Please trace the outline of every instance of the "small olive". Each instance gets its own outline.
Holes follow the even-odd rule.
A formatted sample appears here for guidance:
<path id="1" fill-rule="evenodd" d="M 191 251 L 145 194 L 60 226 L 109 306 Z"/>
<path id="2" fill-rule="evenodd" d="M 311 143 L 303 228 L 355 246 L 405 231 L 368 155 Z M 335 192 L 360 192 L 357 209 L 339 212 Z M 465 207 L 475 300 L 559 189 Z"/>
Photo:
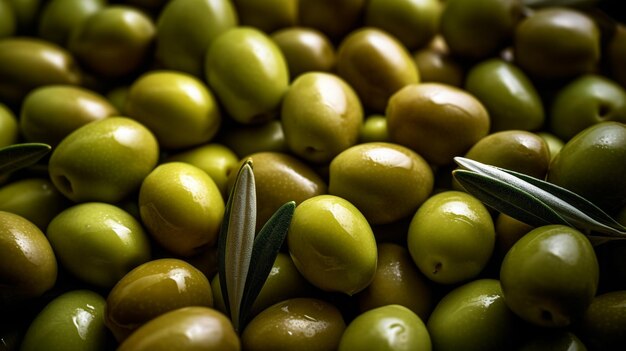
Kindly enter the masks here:
<path id="1" fill-rule="evenodd" d="M 242 26 L 248 26 L 258 28 L 264 32 L 269 33 L 283 28 L 296 26 L 298 17 L 299 0 L 231 0 L 237 12 Z"/>
<path id="2" fill-rule="evenodd" d="M 339 40 L 353 30 L 357 28 L 364 12 L 367 0 L 299 0 L 299 25 L 316 29 L 324 33 L 334 42 Z"/>
<path id="3" fill-rule="evenodd" d="M 377 114 L 366 116 L 360 129 L 358 143 L 376 142 L 389 142 L 389 138 L 387 128 L 387 120 L 385 116 Z"/>
<path id="4" fill-rule="evenodd" d="M 91 15 L 102 9 L 106 4 L 107 0 L 51 0 L 44 5 L 39 16 L 37 32 L 40 38 L 50 41 L 62 46 L 67 46 L 70 33 Z"/>
<path id="5" fill-rule="evenodd" d="M 307 72 L 315 71 L 320 72 L 330 72 L 334 69 L 336 56 L 335 49 L 328 37 L 323 33 L 317 30 L 311 28 L 295 27 L 289 27 L 272 33 L 271 37 L 276 43 L 282 52 L 288 65 L 290 76 L 292 80 L 301 74 Z"/>
<path id="6" fill-rule="evenodd" d="M 413 58 L 420 73 L 420 82 L 431 82 L 442 83 L 458 87 L 461 87 L 464 81 L 465 70 L 457 58 L 452 56 L 447 45 L 441 36 L 437 34 L 428 46 L 419 49 L 413 53 Z"/>
<path id="7" fill-rule="evenodd" d="M 4 104 L 0 103 L 0 147 L 3 147 L 11 145 L 17 142 L 19 135 L 19 124 L 18 120 L 13 112 Z"/>
<path id="8" fill-rule="evenodd" d="M 600 294 L 594 297 L 581 320 L 575 327 L 577 333 L 583 341 L 589 350 L 619 350 L 626 342 L 626 306 L 623 304 L 626 299 L 626 290 L 617 290 Z"/>

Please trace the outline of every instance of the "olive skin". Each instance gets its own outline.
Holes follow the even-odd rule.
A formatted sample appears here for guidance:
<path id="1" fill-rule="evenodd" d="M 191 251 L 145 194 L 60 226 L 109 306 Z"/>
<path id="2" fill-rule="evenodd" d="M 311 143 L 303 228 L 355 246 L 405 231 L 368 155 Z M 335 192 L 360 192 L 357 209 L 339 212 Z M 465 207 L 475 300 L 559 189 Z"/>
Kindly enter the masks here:
<path id="1" fill-rule="evenodd" d="M 548 181 L 577 193 L 599 206 L 609 213 L 614 213 L 626 206 L 626 183 L 622 180 L 626 179 L 626 163 L 622 161 L 626 158 L 626 124 L 608 121 L 592 125 L 579 133 L 567 142 L 551 163 L 547 177 Z"/>
<path id="2" fill-rule="evenodd" d="M 452 0 L 446 2 L 440 20 L 440 32 L 453 54 L 471 60 L 480 60 L 493 55 L 510 43 L 515 29 L 522 16 L 522 2 L 518 0 Z"/>
<path id="3" fill-rule="evenodd" d="M 415 50 L 424 46 L 438 33 L 440 18 L 443 6 L 438 0 L 371 0 L 366 4 L 364 24 L 368 26 L 380 28 L 397 38 L 408 50 Z"/>
<path id="4" fill-rule="evenodd" d="M 370 285 L 358 295 L 359 308 L 363 312 L 384 306 L 394 304 L 404 306 L 419 316 L 422 321 L 426 321 L 435 305 L 434 289 L 432 284 L 416 267 L 407 248 L 393 243 L 378 243 L 378 257 L 376 274 Z"/>
<path id="5" fill-rule="evenodd" d="M 29 35 L 35 32 L 37 20 L 42 6 L 42 2 L 38 0 L 9 0 L 9 2 L 12 6 L 15 17 L 17 28 L 17 33 Z"/>
<path id="6" fill-rule="evenodd" d="M 440 35 L 436 35 L 429 45 L 423 48 L 419 49 L 413 53 L 413 58 L 420 74 L 420 82 L 431 82 L 442 83 L 458 87 L 462 87 L 465 76 L 465 69 L 457 59 L 452 56 L 447 46 Z"/>
<path id="7" fill-rule="evenodd" d="M 29 178 L 19 179 L 5 185 L 0 188 L 0 211 L 4 211 L 13 213 L 22 216 L 30 221 L 43 231 L 45 231 L 50 221 L 60 212 L 70 205 L 70 202 L 60 193 L 49 179 L 36 177 L 38 178 Z"/>
<path id="8" fill-rule="evenodd" d="M 213 40 L 221 33 L 238 25 L 239 20 L 232 1 L 216 0 L 176 0 L 168 2 L 159 14 L 156 24 L 156 39 L 155 59 L 165 68 L 185 72 L 199 78 L 203 78 L 205 55 Z"/>
<path id="9" fill-rule="evenodd" d="M 23 101 L 20 113 L 20 129 L 25 139 L 32 142 L 41 142 L 56 146 L 64 138 L 73 131 L 90 122 L 103 119 L 107 117 L 119 115 L 118 111 L 106 98 L 92 90 L 74 86 L 62 85 L 48 85 L 34 90 L 27 95 Z"/>
<path id="10" fill-rule="evenodd" d="M 9 307 L 12 302 L 19 302 L 40 296 L 53 287 L 57 278 L 57 261 L 53 249 L 42 231 L 25 218 L 9 212 L 0 211 L 0 247 L 3 253 L 0 257 L 0 279 L 4 282 L 0 290 L 0 299 L 3 307 Z"/>
<path id="11" fill-rule="evenodd" d="M 544 81 L 563 79 L 591 72 L 595 70 L 600 57 L 600 33 L 594 21 L 582 12 L 574 9 L 562 7 L 550 7 L 537 10 L 531 15 L 520 21 L 515 30 L 513 50 L 514 61 L 521 68 L 533 79 L 537 78 Z"/>
<path id="12" fill-rule="evenodd" d="M 465 157 L 487 164 L 508 169 L 529 175 L 541 179 L 545 179 L 551 159 L 550 152 L 547 143 L 539 136 L 531 132 L 520 130 L 507 130 L 490 134 L 479 140 L 465 155 Z"/>
<path id="13" fill-rule="evenodd" d="M 152 19 L 143 12 L 133 7 L 122 5 L 111 5 L 103 8 L 90 16 L 72 31 L 68 45 L 69 49 L 88 70 L 102 77 L 112 79 L 126 76 L 137 71 L 149 56 L 156 32 L 156 27 Z"/>
<path id="14" fill-rule="evenodd" d="M 626 291 L 622 290 L 616 290 L 597 295 L 592 301 L 580 322 L 575 325 L 575 330 L 589 350 L 618 350 L 623 346 L 626 341 L 626 334 L 625 330 L 626 320 L 626 312 L 623 303 L 626 296 Z"/>
<path id="15" fill-rule="evenodd" d="M 222 118 L 218 103 L 210 89 L 199 79 L 184 73 L 172 71 L 152 71 L 143 75 L 133 82 L 126 98 L 124 109 L 126 115 L 142 123 L 152 131 L 163 149 L 180 149 L 199 145 L 210 141 L 218 131 Z"/>
<path id="16" fill-rule="evenodd" d="M 133 268 L 148 261 L 151 255 L 149 239 L 140 222 L 127 212 L 113 205 L 93 202 L 76 205 L 64 210 L 55 217 L 47 227 L 46 234 L 62 266 L 83 281 L 101 288 L 111 288 L 125 275 Z"/>
<path id="17" fill-rule="evenodd" d="M 273 32 L 271 35 L 272 40 L 277 44 L 284 56 L 287 63 L 291 81 L 303 73 L 315 71 L 320 72 L 330 72 L 334 69 L 336 57 L 335 49 L 333 44 L 325 34 L 317 30 L 311 28 L 289 27 Z"/>
<path id="18" fill-rule="evenodd" d="M 51 0 L 42 9 L 40 14 L 37 31 L 39 37 L 65 47 L 68 43 L 69 37 L 73 30 L 91 15 L 106 7 L 107 0 Z"/>
<path id="19" fill-rule="evenodd" d="M 332 160 L 329 172 L 329 193 L 346 199 L 356 206 L 368 220 L 372 224 L 387 224 L 412 215 L 427 198 L 433 190 L 434 178 L 433 171 L 422 157 L 410 149 L 397 144 L 380 142 L 373 142 L 356 145 L 343 151 Z"/>
<path id="20" fill-rule="evenodd" d="M 0 38 L 13 36 L 16 30 L 16 21 L 11 4 L 8 0 L 0 0 Z"/>
<path id="21" fill-rule="evenodd" d="M 231 321 L 223 314 L 211 308 L 195 306 L 181 308 L 167 312 L 149 321 L 136 330 L 122 343 L 118 346 L 117 351 L 144 351 L 189 350 L 239 351 L 241 347 L 239 338 L 232 326 Z M 198 334 L 198 330 L 203 331 Z"/>
<path id="22" fill-rule="evenodd" d="M 233 4 L 239 17 L 242 26 L 248 26 L 257 28 L 266 33 L 270 33 L 283 28 L 296 26 L 298 18 L 298 0 L 232 0 Z"/>
<path id="23" fill-rule="evenodd" d="M 341 338 L 338 351 L 355 351 L 378 350 L 385 351 L 389 350 L 402 351 L 412 350 L 417 351 L 431 351 L 431 342 L 429 334 L 424 322 L 413 312 L 404 306 L 391 304 L 373 309 L 358 315 L 346 328 Z"/>
<path id="24" fill-rule="evenodd" d="M 3 147 L 11 145 L 17 142 L 19 134 L 18 120 L 15 116 L 13 112 L 4 104 L 0 103 L 0 147 Z"/>
<path id="25" fill-rule="evenodd" d="M 336 155 L 357 143 L 360 129 L 363 122 L 363 111 L 357 94 L 343 79 L 331 73 L 311 72 L 302 75 L 292 82 L 283 99 L 281 111 L 281 119 L 286 143 L 292 152 L 303 159 L 312 163 L 323 164 L 330 162 Z"/>
<path id="26" fill-rule="evenodd" d="M 209 85 L 216 94 L 230 117 L 242 124 L 253 124 L 265 122 L 274 118 L 284 94 L 287 90 L 289 82 L 288 66 L 281 51 L 268 35 L 253 27 L 238 27 L 229 29 L 215 38 L 207 53 L 205 63 L 205 77 Z"/>
<path id="27" fill-rule="evenodd" d="M 57 350 L 95 350 L 102 351 L 106 350 L 108 331 L 104 323 L 104 312 L 106 301 L 102 296 L 95 292 L 81 289 L 68 291 L 57 297 L 45 306 L 33 320 L 24 336 L 20 349 L 22 351 L 48 350 L 52 351 Z"/>
<path id="28" fill-rule="evenodd" d="M 547 145 L 550 152 L 550 159 L 553 160 L 560 151 L 565 144 L 565 142 L 561 139 L 552 133 L 548 132 L 537 132 L 536 134 L 543 138 Z"/>
<path id="29" fill-rule="evenodd" d="M 319 195 L 306 200 L 299 204 L 294 212 L 287 236 L 287 243 L 290 255 L 299 271 L 310 283 L 324 291 L 340 292 L 351 296 L 366 288 L 375 277 L 377 262 L 377 248 L 373 232 L 366 219 L 357 208 L 345 199 L 331 195 Z"/>
<path id="30" fill-rule="evenodd" d="M 375 114 L 367 116 L 364 120 L 359 133 L 359 138 L 358 143 L 377 142 L 388 142 L 389 138 L 387 128 L 387 118 L 383 115 Z"/>
<path id="31" fill-rule="evenodd" d="M 241 337 L 242 349 L 250 351 L 260 351 L 264 350 L 281 351 L 293 350 L 312 351 L 336 350 L 345 327 L 345 323 L 339 310 L 333 305 L 322 300 L 311 298 L 293 298 L 278 303 L 269 307 L 256 316 L 245 328 Z"/>
<path id="32" fill-rule="evenodd" d="M 281 119 L 273 120 L 257 125 L 233 126 L 230 128 L 223 128 L 218 135 L 218 141 L 229 147 L 241 158 L 255 153 L 268 152 L 289 153 L 289 149 L 286 143 Z"/>
<path id="33" fill-rule="evenodd" d="M 610 40 L 606 50 L 610 69 L 612 78 L 624 87 L 626 87 L 626 68 L 621 64 L 626 56 L 626 26 L 622 24 L 617 24 L 616 31 Z"/>
<path id="34" fill-rule="evenodd" d="M 384 112 L 390 97 L 397 91 L 407 85 L 419 83 L 420 76 L 415 64 L 408 50 L 394 37 L 379 29 L 371 27 L 363 27 L 350 33 L 339 45 L 337 52 L 337 58 L 336 69 L 339 75 L 351 85 L 359 96 L 365 108 L 378 112 Z"/>
<path id="35" fill-rule="evenodd" d="M 82 80 L 82 75 L 74 58 L 67 50 L 55 44 L 36 38 L 22 37 L 0 38 L 0 99 L 9 104 L 19 104 L 30 91 L 41 86 L 53 84 L 60 84 L 79 85 Z"/>
<path id="36" fill-rule="evenodd" d="M 168 258 L 163 258 L 146 262 L 127 273 L 109 292 L 105 317 L 106 326 L 110 329 L 118 342 L 122 342 L 136 329 L 150 320 L 165 313 L 182 307 L 197 306 L 213 307 L 213 299 L 210 284 L 204 274 L 190 264 L 180 259 Z"/>
<path id="37" fill-rule="evenodd" d="M 521 324 L 505 303 L 500 281 L 493 279 L 478 279 L 459 286 L 446 293 L 436 306 L 427 322 L 434 350 L 446 351 L 451 350 L 512 350 L 517 343 L 516 334 Z"/>
<path id="38" fill-rule="evenodd" d="M 587 74 L 577 78 L 558 91 L 551 104 L 550 117 L 550 129 L 555 135 L 563 140 L 568 140 L 586 128 L 597 123 L 605 121 L 615 121 L 626 123 L 626 90 L 614 81 L 605 77 L 593 74 Z"/>
<path id="39" fill-rule="evenodd" d="M 533 324 L 544 327 L 564 327 L 579 319 L 590 305 L 598 287 L 599 266 L 595 253 L 588 239 L 579 231 L 570 227 L 561 225 L 548 225 L 533 229 L 514 244 L 503 259 L 500 271 L 500 278 L 506 304 L 512 311 L 525 320 Z"/>
<path id="40" fill-rule="evenodd" d="M 493 252 L 495 241 L 495 231 L 493 221 L 487 209 L 479 200 L 464 192 L 450 190 L 438 193 L 428 198 L 419 208 L 413 217 L 408 230 L 407 245 L 412 258 L 421 272 L 432 281 L 442 284 L 455 284 L 474 278 L 484 269 Z"/>
<path id="41" fill-rule="evenodd" d="M 169 162 L 157 166 L 143 181 L 139 190 L 139 209 L 142 221 L 153 239 L 170 252 L 183 256 L 191 256 L 199 253 L 215 245 L 225 211 L 225 202 L 218 187 L 208 174 L 198 167 L 182 162 Z"/>
<path id="42" fill-rule="evenodd" d="M 59 191 L 74 202 L 97 201 L 112 203 L 120 201 L 134 191 L 138 190 L 143 180 L 157 164 L 159 148 L 156 138 L 145 126 L 129 118 L 123 117 L 109 117 L 104 119 L 87 124 L 77 129 L 65 138 L 59 144 L 52 152 L 49 163 L 49 173 L 52 181 Z"/>
<path id="43" fill-rule="evenodd" d="M 521 69 L 514 64 L 500 59 L 491 59 L 482 62 L 473 67 L 468 73 L 464 85 L 465 90 L 477 97 L 483 104 L 489 113 L 491 124 L 491 131 L 496 132 L 506 130 L 520 130 L 535 131 L 543 126 L 545 118 L 543 103 L 532 82 Z"/>
<path id="44" fill-rule="evenodd" d="M 388 131 L 391 141 L 411 148 L 430 163 L 436 165 L 446 165 L 452 163 L 453 157 L 464 154 L 479 140 L 488 134 L 490 127 L 489 115 L 483 104 L 476 97 L 456 87 L 438 83 L 423 83 L 409 85 L 401 89 L 391 97 L 386 111 Z"/>
<path id="45" fill-rule="evenodd" d="M 366 0 L 299 0 L 299 22 L 300 26 L 314 28 L 324 33 L 334 42 L 340 40 L 358 26 L 365 9 Z"/>

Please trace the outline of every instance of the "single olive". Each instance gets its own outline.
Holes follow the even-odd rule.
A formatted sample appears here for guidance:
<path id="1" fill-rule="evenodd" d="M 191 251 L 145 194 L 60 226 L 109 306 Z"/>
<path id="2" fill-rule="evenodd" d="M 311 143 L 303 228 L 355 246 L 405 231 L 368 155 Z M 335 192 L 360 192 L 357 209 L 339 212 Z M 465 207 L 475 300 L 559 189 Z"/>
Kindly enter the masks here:
<path id="1" fill-rule="evenodd" d="M 622 24 L 618 24 L 615 33 L 611 38 L 607 47 L 606 52 L 608 59 L 611 75 L 613 79 L 624 87 L 626 87 L 626 68 L 622 63 L 626 57 L 626 25 Z"/>
<path id="2" fill-rule="evenodd" d="M 478 199 L 464 192 L 448 190 L 436 194 L 428 198 L 419 208 L 411 220 L 407 240 L 407 245 L 414 262 L 423 274 L 434 282 L 445 284 L 455 284 L 474 278 L 484 269 L 493 253 L 495 242 L 495 230 L 491 215 L 485 206 Z"/>
<path id="3" fill-rule="evenodd" d="M 229 319 L 221 313 L 211 308 L 198 306 L 189 306 L 170 311 L 152 319 L 140 327 L 118 346 L 117 351 L 165 351 L 174 349 L 183 351 L 192 350 L 221 351 L 237 351 L 241 350 L 240 340 Z"/>
<path id="4" fill-rule="evenodd" d="M 346 35 L 353 30 L 357 28 L 364 12 L 367 0 L 299 0 L 299 25 L 316 29 L 324 33 L 334 42 L 341 40 Z"/>
<path id="5" fill-rule="evenodd" d="M 217 140 L 233 150 L 240 158 L 256 153 L 265 152 L 271 152 L 288 153 L 289 151 L 286 143 L 281 119 L 277 119 L 256 125 L 250 125 L 242 126 L 238 125 L 221 129 Z"/>
<path id="6" fill-rule="evenodd" d="M 75 86 L 65 85 L 48 85 L 33 90 L 25 97 L 21 107 L 20 116 L 20 130 L 26 141 L 47 143 L 55 147 L 64 138 L 72 132 L 85 124 L 111 116 L 119 115 L 118 110 L 103 96 L 91 90 Z"/>
<path id="7" fill-rule="evenodd" d="M 408 50 L 415 50 L 424 46 L 436 35 L 439 30 L 440 17 L 443 7 L 442 3 L 437 0 L 369 0 L 366 6 L 364 24 L 368 26 L 380 28 L 397 38 Z"/>
<path id="8" fill-rule="evenodd" d="M 74 202 L 97 201 L 113 203 L 121 200 L 138 189 L 144 179 L 157 164 L 159 147 L 155 137 L 145 126 L 129 118 L 123 117 L 110 117 L 89 123 L 77 129 L 65 138 L 61 142 L 52 152 L 49 162 L 49 173 L 52 181 L 59 191 Z"/>
<path id="9" fill-rule="evenodd" d="M 13 36 L 16 32 L 16 17 L 12 6 L 9 0 L 0 0 L 0 38 L 9 37 Z"/>
<path id="10" fill-rule="evenodd" d="M 389 142 L 389 138 L 387 128 L 387 120 L 384 115 L 376 114 L 371 114 L 373 115 L 366 116 L 360 129 L 359 134 L 358 143 L 379 142 Z"/>
<path id="11" fill-rule="evenodd" d="M 540 131 L 536 133 L 536 134 L 544 139 L 547 145 L 550 152 L 550 159 L 553 160 L 560 151 L 565 144 L 565 142 L 561 139 L 552 133 L 544 131 Z"/>
<path id="12" fill-rule="evenodd" d="M 67 46 L 69 38 L 72 31 L 91 15 L 97 12 L 106 6 L 108 0 L 50 0 L 42 8 L 39 18 L 37 33 L 38 37 L 44 39 L 62 46 Z"/>
<path id="13" fill-rule="evenodd" d="M 330 72 L 334 69 L 336 56 L 335 49 L 329 38 L 323 33 L 317 30 L 311 28 L 297 27 L 288 27 L 272 33 L 271 37 L 277 44 L 284 56 L 287 63 L 291 81 L 304 72 Z"/>
<path id="14" fill-rule="evenodd" d="M 626 124 L 613 121 L 608 121 L 595 124 L 583 130 L 567 142 L 552 162 L 547 177 L 548 181 L 573 191 L 586 198 L 610 213 L 614 213 L 626 205 L 626 161 Z"/>
<path id="15" fill-rule="evenodd" d="M 284 97 L 281 107 L 281 118 L 286 144 L 294 154 L 307 161 L 318 164 L 328 164 L 336 155 L 357 143 L 360 129 L 363 122 L 363 110 L 359 99 L 355 91 L 341 78 L 332 73 L 316 72 L 309 72 L 298 77 L 290 86 Z"/>
<path id="16" fill-rule="evenodd" d="M 339 75 L 351 85 L 359 96 L 364 106 L 376 112 L 384 112 L 390 97 L 400 89 L 410 84 L 418 84 L 420 77 L 416 65 L 407 49 L 394 37 L 382 30 L 372 27 L 363 27 L 352 32 L 342 40 L 338 47 L 336 69 Z"/>
<path id="17" fill-rule="evenodd" d="M 298 21 L 299 0 L 231 0 L 239 17 L 242 26 L 248 26 L 257 28 L 266 33 L 270 33 L 283 28 L 292 27 L 296 25 Z"/>
<path id="18" fill-rule="evenodd" d="M 122 116 L 126 115 L 125 108 L 126 101 L 130 88 L 130 87 L 126 85 L 121 85 L 123 86 L 118 86 L 111 89 L 107 92 L 105 96 L 111 105 L 113 105 L 119 112 Z"/>
<path id="19" fill-rule="evenodd" d="M 170 162 L 159 165 L 149 174 L 144 179 L 139 190 L 139 208 L 142 221 L 153 239 L 167 250 L 178 255 L 187 256 L 192 256 L 215 245 L 225 211 L 225 202 L 218 187 L 208 174 L 201 169 L 188 163 L 178 162 Z"/>
<path id="20" fill-rule="evenodd" d="M 535 131 L 542 127 L 545 119 L 543 103 L 532 82 L 521 69 L 514 64 L 507 62 L 502 59 L 497 58 L 484 61 L 476 65 L 468 72 L 464 86 L 465 90 L 472 94 L 480 100 L 488 111 L 491 122 L 491 131 L 496 132 L 506 130 L 520 130 Z"/>
<path id="21" fill-rule="evenodd" d="M 24 217 L 8 212 L 0 211 L 0 248 L 2 252 L 0 256 L 0 279 L 3 283 L 0 287 L 0 304 L 3 308 L 8 307 L 15 302 L 19 302 L 40 296 L 53 287 L 57 279 L 57 260 L 50 244 L 42 231 Z"/>
<path id="22" fill-rule="evenodd" d="M 274 118 L 280 106 L 283 96 L 287 90 L 289 82 L 288 66 L 280 49 L 268 35 L 258 29 L 251 27 L 239 27 L 229 29 L 216 37 L 207 52 L 205 63 L 205 78 L 230 116 L 236 121 L 242 124 L 254 124 L 268 121 Z"/>
<path id="23" fill-rule="evenodd" d="M 599 270 L 597 258 L 588 238 L 576 229 L 562 225 L 548 225 L 535 228 L 521 238 L 513 245 L 504 258 L 501 266 L 500 275 L 505 302 L 510 309 L 526 321 L 542 327 L 565 327 L 580 319 L 591 303 L 597 291 Z"/>
<path id="24" fill-rule="evenodd" d="M 586 128 L 594 124 L 605 121 L 617 121 L 626 124 L 626 90 L 616 82 L 606 77 L 595 74 L 586 74 L 578 77 L 559 90 L 551 103 L 550 116 L 550 130 L 557 136 L 563 140 L 568 140 Z"/>
<path id="25" fill-rule="evenodd" d="M 159 13 L 156 25 L 156 45 L 155 58 L 164 68 L 181 71 L 202 78 L 204 74 L 204 65 L 205 55 L 209 47 L 215 38 L 223 32 L 238 25 L 239 21 L 232 1 L 220 0 L 171 0 L 166 3 L 164 7 Z"/>
<path id="26" fill-rule="evenodd" d="M 421 82 L 431 82 L 442 83 L 458 87 L 462 86 L 464 81 L 465 69 L 458 60 L 451 54 L 447 45 L 441 35 L 436 35 L 430 43 L 430 44 L 413 52 L 413 57 L 419 72 Z"/>
<path id="27" fill-rule="evenodd" d="M 522 16 L 522 1 L 516 0 L 448 0 L 445 4 L 440 21 L 440 32 L 453 54 L 471 60 L 478 60 L 493 56 L 510 43 L 515 29 Z"/>
<path id="28" fill-rule="evenodd" d="M 11 145 L 17 142 L 19 135 L 19 131 L 18 120 L 13 112 L 4 104 L 0 103 L 0 147 L 3 147 Z"/>
<path id="29" fill-rule="evenodd" d="M 242 349 L 249 351 L 260 351 L 264 350 L 279 351 L 297 350 L 306 351 L 329 351 L 336 350 L 345 327 L 345 322 L 338 308 L 326 301 L 312 298 L 293 298 L 278 303 L 269 307 L 260 313 L 246 326 L 241 337 Z"/>
<path id="30" fill-rule="evenodd" d="M 289 252 L 297 268 L 306 279 L 315 286 L 325 291 L 340 292 L 351 296 L 367 287 L 373 280 L 376 272 L 377 258 L 377 248 L 374 235 L 370 226 L 363 214 L 352 204 L 341 197 L 330 195 L 319 195 L 306 200 L 297 206 L 292 218 L 287 237 L 287 241 Z"/>
<path id="31" fill-rule="evenodd" d="M 163 258 L 146 262 L 127 273 L 112 289 L 107 298 L 107 307 L 105 311 L 105 322 L 107 326 L 113 333 L 118 342 L 122 341 L 143 324 L 165 313 L 179 308 L 191 306 L 199 306 L 212 307 L 213 299 L 210 284 L 204 274 L 190 264 L 180 259 L 168 258 Z"/>
<path id="32" fill-rule="evenodd" d="M 161 147 L 165 149 L 180 149 L 199 145 L 210 141 L 218 131 L 222 119 L 219 105 L 212 92 L 201 80 L 185 73 L 173 71 L 150 71 L 137 79 L 132 84 L 125 102 L 124 111 L 130 117 L 142 123 L 154 133 Z"/>
<path id="33" fill-rule="evenodd" d="M 252 159 L 256 186 L 257 208 L 257 217 L 256 226 L 257 232 L 278 208 L 289 201 L 294 201 L 299 204 L 309 198 L 327 193 L 327 186 L 323 179 L 307 164 L 292 155 L 276 152 L 259 152 L 247 156 L 246 159 Z M 238 172 L 231 172 L 228 182 L 230 190 Z M 245 161 L 241 160 L 236 169 Z"/>
<path id="34" fill-rule="evenodd" d="M 500 281 L 493 279 L 477 279 L 459 286 L 446 293 L 436 306 L 427 322 L 434 350 L 475 350 L 479 351 L 500 350 L 512 350 L 518 341 L 516 335 L 520 324 L 514 313 L 510 311 L 505 302 Z"/>
<path id="35" fill-rule="evenodd" d="M 586 14 L 576 9 L 565 7 L 548 7 L 539 9 L 521 21 L 515 29 L 513 50 L 514 62 L 534 79 L 548 80 L 563 79 L 594 71 L 597 67 L 600 56 L 600 32 L 595 22 Z"/>
<path id="36" fill-rule="evenodd" d="M 71 204 L 58 190 L 50 180 L 45 178 L 34 177 L 30 178 L 17 179 L 5 185 L 0 188 L 0 211 L 10 212 L 24 217 L 37 226 L 40 230 L 45 231 L 50 221 L 60 212 Z"/>
<path id="37" fill-rule="evenodd" d="M 389 304 L 364 312 L 356 317 L 346 328 L 341 338 L 338 351 L 365 351 L 369 350 L 392 351 L 431 351 L 431 339 L 425 324 L 419 316 L 404 306 L 393 304 Z"/>
<path id="38" fill-rule="evenodd" d="M 506 130 L 487 135 L 474 144 L 465 155 L 465 157 L 487 164 L 508 169 L 529 175 L 541 179 L 545 179 L 551 159 L 547 143 L 541 137 L 534 133 L 523 130 Z"/>
<path id="39" fill-rule="evenodd" d="M 88 70 L 101 77 L 112 79 L 126 76 L 138 71 L 150 56 L 156 33 L 156 27 L 152 19 L 143 12 L 133 7 L 122 5 L 109 5 L 92 14 L 71 32 L 68 45 L 69 49 Z"/>
<path id="40" fill-rule="evenodd" d="M 9 104 L 20 104 L 23 98 L 32 90 L 41 86 L 53 84 L 63 84 L 76 85 L 80 84 L 82 75 L 74 58 L 67 50 L 55 44 L 34 37 L 12 37 L 0 39 L 0 100 Z"/>
<path id="41" fill-rule="evenodd" d="M 600 294 L 595 297 L 586 311 L 581 321 L 574 327 L 577 333 L 590 351 L 601 350 L 619 350 L 626 342 L 626 307 L 624 304 L 626 297 L 626 290 L 617 290 Z"/>
<path id="42" fill-rule="evenodd" d="M 377 268 L 374 279 L 368 287 L 357 295 L 359 307 L 362 312 L 393 304 L 404 306 L 419 316 L 422 321 L 427 320 L 436 302 L 433 284 L 423 275 L 415 265 L 407 248 L 396 243 L 378 243 L 378 255 Z"/>
<path id="43" fill-rule="evenodd" d="M 534 227 L 529 225 L 503 213 L 498 213 L 494 225 L 495 225 L 496 239 L 496 251 L 500 259 L 503 258 L 513 245 L 522 237 L 527 233 L 531 231 Z"/>
<path id="44" fill-rule="evenodd" d="M 428 197 L 433 190 L 434 178 L 432 169 L 422 157 L 410 149 L 397 144 L 381 142 L 359 144 L 345 150 L 335 157 L 330 164 L 328 193 L 334 195 L 339 196 L 349 201 L 359 209 L 371 224 L 386 224 L 413 215 L 417 209 Z"/>
<path id="45" fill-rule="evenodd" d="M 104 323 L 104 311 L 106 303 L 105 299 L 97 293 L 89 290 L 82 289 L 65 292 L 52 300 L 39 312 L 28 328 L 20 347 L 20 351 L 59 351 L 63 350 L 90 351 L 102 351 L 106 350 L 108 331 Z"/>
<path id="46" fill-rule="evenodd" d="M 438 83 L 409 84 L 391 97 L 386 111 L 388 131 L 391 141 L 411 148 L 430 163 L 437 165 L 446 165 L 452 163 L 454 157 L 464 154 L 479 140 L 488 134 L 490 127 L 490 121 L 488 113 L 484 106 L 477 98 L 465 91 L 450 85 Z"/>

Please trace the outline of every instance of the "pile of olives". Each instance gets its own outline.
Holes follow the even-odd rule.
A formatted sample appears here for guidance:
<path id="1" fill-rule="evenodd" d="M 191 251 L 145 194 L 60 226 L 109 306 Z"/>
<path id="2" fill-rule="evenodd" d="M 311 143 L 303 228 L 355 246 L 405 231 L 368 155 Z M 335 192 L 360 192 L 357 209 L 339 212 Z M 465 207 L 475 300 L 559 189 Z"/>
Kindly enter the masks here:
<path id="1" fill-rule="evenodd" d="M 626 23 L 609 1 L 437 0 L 0 0 L 0 147 L 24 143 L 46 143 L 52 151 L 35 165 L 0 176 L 0 350 L 438 350 L 623 350 L 626 340 L 626 243 L 619 240 L 596 244 L 580 229 L 558 224 L 533 227 L 483 204 L 453 178 L 454 157 L 461 156 L 543 179 L 580 194 L 626 226 Z M 229 193 L 241 163 L 252 158 L 257 196 L 257 231 L 284 202 L 295 201 L 297 205 L 283 246 L 242 330 L 236 330 L 227 314 L 218 274 L 217 243 Z"/>

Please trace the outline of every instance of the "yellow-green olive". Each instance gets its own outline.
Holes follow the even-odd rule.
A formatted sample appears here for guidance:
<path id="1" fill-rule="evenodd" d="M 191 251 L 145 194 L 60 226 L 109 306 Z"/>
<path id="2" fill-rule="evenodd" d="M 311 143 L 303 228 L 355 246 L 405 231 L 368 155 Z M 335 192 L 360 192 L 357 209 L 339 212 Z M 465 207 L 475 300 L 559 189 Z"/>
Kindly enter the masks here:
<path id="1" fill-rule="evenodd" d="M 39 37 L 65 47 L 72 31 L 91 15 L 102 9 L 106 4 L 108 0 L 52 0 L 47 2 L 40 13 L 37 31 Z"/>

